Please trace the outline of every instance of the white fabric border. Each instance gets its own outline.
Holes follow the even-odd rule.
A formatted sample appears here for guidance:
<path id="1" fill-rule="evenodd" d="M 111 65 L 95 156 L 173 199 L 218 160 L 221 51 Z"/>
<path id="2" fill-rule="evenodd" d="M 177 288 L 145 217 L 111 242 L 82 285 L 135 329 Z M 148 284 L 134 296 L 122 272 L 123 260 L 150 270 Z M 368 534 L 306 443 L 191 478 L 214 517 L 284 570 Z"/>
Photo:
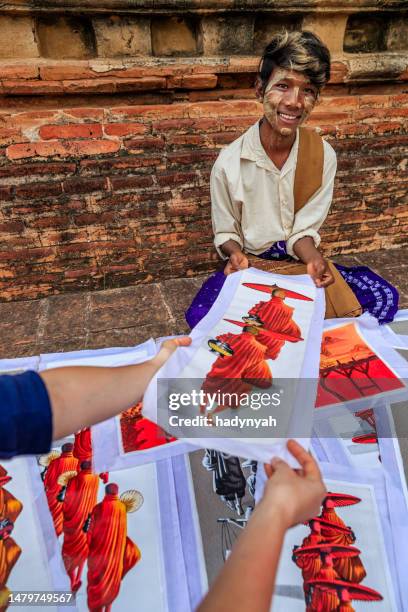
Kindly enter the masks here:
<path id="1" fill-rule="evenodd" d="M 10 359 L 0 359 L 0 373 L 5 374 L 9 372 L 31 370 L 38 371 L 40 358 L 39 356 L 34 356 L 30 357 L 26 357 Z"/>

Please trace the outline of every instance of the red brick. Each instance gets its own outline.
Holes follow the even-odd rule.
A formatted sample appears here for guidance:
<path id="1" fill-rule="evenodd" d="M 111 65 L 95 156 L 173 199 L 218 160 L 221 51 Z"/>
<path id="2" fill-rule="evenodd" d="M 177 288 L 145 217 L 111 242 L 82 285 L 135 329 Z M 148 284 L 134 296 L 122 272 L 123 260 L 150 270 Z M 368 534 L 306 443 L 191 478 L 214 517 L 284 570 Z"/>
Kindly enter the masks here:
<path id="1" fill-rule="evenodd" d="M 214 162 L 218 154 L 218 151 L 204 150 L 199 151 L 191 151 L 185 152 L 169 153 L 167 157 L 170 163 L 188 165 L 196 163 L 207 162 Z"/>
<path id="2" fill-rule="evenodd" d="M 14 63 L 12 64 L 4 64 L 0 66 L 0 79 L 11 79 L 15 80 L 20 79 L 34 79 L 38 78 L 39 74 L 39 70 L 38 66 L 32 65 Z"/>
<path id="3" fill-rule="evenodd" d="M 10 159 L 19 159 L 38 156 L 39 157 L 66 157 L 86 155 L 96 155 L 117 152 L 120 147 L 120 143 L 108 140 L 84 140 L 82 141 L 70 141 L 62 142 L 58 141 L 40 142 L 11 145 L 7 148 L 7 157 Z"/>
<path id="4" fill-rule="evenodd" d="M 112 189 L 115 191 L 130 189 L 146 188 L 153 185 L 153 177 L 149 175 L 147 176 L 130 176 L 116 177 L 112 177 L 111 180 Z"/>
<path id="5" fill-rule="evenodd" d="M 202 146 L 206 143 L 207 139 L 205 135 L 197 134 L 186 134 L 184 135 L 172 135 L 166 136 L 166 142 L 168 145 L 185 146 L 192 146 L 190 147 Z"/>
<path id="6" fill-rule="evenodd" d="M 46 216 L 30 220 L 30 226 L 37 228 L 63 228 L 68 227 L 71 223 L 70 217 L 65 215 L 66 216 Z"/>
<path id="7" fill-rule="evenodd" d="M 12 188 L 11 186 L 0 186 L 0 201 L 9 200 L 13 199 L 13 195 Z"/>
<path id="8" fill-rule="evenodd" d="M 10 221 L 2 223 L 0 223 L 0 232 L 15 233 L 20 233 L 24 231 L 24 224 L 22 221 L 14 220 L 15 221 Z"/>
<path id="9" fill-rule="evenodd" d="M 20 130 L 16 128 L 0 128 L 0 145 L 10 145 L 8 144 L 27 142 L 27 137 L 23 136 Z"/>
<path id="10" fill-rule="evenodd" d="M 88 79 L 98 76 L 98 74 L 92 71 L 89 66 L 88 62 L 79 62 L 71 64 L 62 64 L 59 62 L 55 65 L 41 66 L 39 67 L 40 79 L 48 81 L 56 81 L 69 80 Z"/>
<path id="11" fill-rule="evenodd" d="M 390 97 L 387 95 L 360 95 L 359 98 L 359 108 L 376 108 L 381 107 L 381 108 L 385 107 L 389 105 Z"/>
<path id="12" fill-rule="evenodd" d="M 31 199 L 51 197 L 60 195 L 62 191 L 61 184 L 59 183 L 37 183 L 31 183 L 15 187 L 15 196 L 18 198 L 24 199 L 26 198 Z"/>
<path id="13" fill-rule="evenodd" d="M 194 121 L 190 119 L 161 119 L 163 120 L 153 121 L 152 126 L 153 130 L 160 133 L 174 130 L 178 133 L 187 131 L 189 127 L 193 127 Z"/>
<path id="14" fill-rule="evenodd" d="M 123 92 L 144 91 L 158 90 L 166 88 L 166 79 L 162 77 L 141 77 L 130 79 L 131 78 L 116 79 L 114 80 L 115 86 L 115 90 L 119 93 Z"/>
<path id="15" fill-rule="evenodd" d="M 72 124 L 50 125 L 43 125 L 39 131 L 40 138 L 44 140 L 61 139 L 84 138 L 98 138 L 102 137 L 102 126 L 99 124 L 90 124 Z"/>
<path id="16" fill-rule="evenodd" d="M 260 117 L 262 113 L 262 107 L 261 103 L 254 101 L 223 101 L 221 102 L 212 102 L 192 103 L 188 105 L 188 116 L 192 118 L 201 117 L 219 117 L 235 115 L 235 116 L 246 115 L 252 115 Z"/>
<path id="17" fill-rule="evenodd" d="M 79 93 L 115 93 L 115 83 L 113 83 L 111 79 L 99 78 L 100 79 L 66 80 L 62 81 L 61 86 L 62 90 L 66 93 L 74 94 Z"/>
<path id="18" fill-rule="evenodd" d="M 38 175 L 60 175 L 73 174 L 76 170 L 76 164 L 72 163 L 57 163 L 53 162 L 41 163 L 9 165 L 0 168 L 0 177 L 21 177 L 23 176 L 28 177 Z"/>
<path id="19" fill-rule="evenodd" d="M 404 93 L 396 95 L 391 95 L 390 98 L 391 105 L 394 107 L 402 106 L 406 106 L 408 103 L 408 93 Z"/>
<path id="20" fill-rule="evenodd" d="M 46 82 L 38 80 L 4 80 L 1 82 L 4 94 L 13 95 L 45 95 L 63 93 L 63 87 L 61 83 L 56 81 L 48 81 Z"/>
<path id="21" fill-rule="evenodd" d="M 160 186 L 171 186 L 195 182 L 197 177 L 195 173 L 191 172 L 176 172 L 174 173 L 161 174 L 157 176 L 157 180 Z"/>
<path id="22" fill-rule="evenodd" d="M 149 118 L 178 118 L 187 117 L 187 104 L 161 104 L 159 105 L 140 105 L 121 107 L 116 107 L 111 109 L 111 116 L 112 118 L 116 117 L 121 119 L 138 117 Z"/>
<path id="23" fill-rule="evenodd" d="M 76 108 L 64 109 L 64 114 L 69 116 L 83 119 L 87 119 L 93 121 L 97 121 L 101 120 L 102 121 L 105 115 L 105 112 L 103 108 L 94 108 L 86 106 L 83 108 Z"/>
<path id="24" fill-rule="evenodd" d="M 359 104 L 358 97 L 346 96 L 326 97 L 323 95 L 320 101 L 315 108 L 316 109 L 313 114 L 317 111 L 318 112 L 326 112 L 330 109 L 338 110 L 342 111 L 351 110 L 357 108 Z"/>
<path id="25" fill-rule="evenodd" d="M 128 123 L 112 123 L 104 126 L 104 131 L 106 135 L 113 136 L 125 136 L 137 134 L 147 134 L 150 130 L 150 126 L 142 123 L 130 122 Z"/>
<path id="26" fill-rule="evenodd" d="M 194 75 L 187 75 L 182 77 L 182 82 L 180 86 L 186 89 L 209 89 L 213 88 L 217 86 L 217 76 L 214 74 L 196 74 Z"/>
<path id="27" fill-rule="evenodd" d="M 65 193 L 74 194 L 80 194 L 91 193 L 97 191 L 105 191 L 107 188 L 107 178 L 91 178 L 75 177 L 65 180 L 63 183 L 63 189 Z"/>
<path id="28" fill-rule="evenodd" d="M 146 137 L 144 138 L 137 138 L 126 140 L 123 142 L 125 148 L 130 152 L 142 151 L 146 149 L 150 150 L 151 149 L 157 150 L 158 149 L 163 149 L 165 145 L 163 137 Z"/>

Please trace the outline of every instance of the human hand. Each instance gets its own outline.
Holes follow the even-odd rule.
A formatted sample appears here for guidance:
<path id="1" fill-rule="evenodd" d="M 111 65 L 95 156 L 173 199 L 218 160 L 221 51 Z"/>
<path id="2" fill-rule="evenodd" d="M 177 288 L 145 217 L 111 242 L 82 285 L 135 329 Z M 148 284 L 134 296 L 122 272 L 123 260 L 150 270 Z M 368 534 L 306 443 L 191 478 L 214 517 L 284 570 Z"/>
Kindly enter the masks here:
<path id="1" fill-rule="evenodd" d="M 176 338 L 167 340 L 162 343 L 159 351 L 157 355 L 152 359 L 152 362 L 158 370 L 159 370 L 170 357 L 178 347 L 182 347 L 189 346 L 192 342 L 190 336 L 183 336 Z"/>
<path id="2" fill-rule="evenodd" d="M 323 288 L 328 286 L 334 283 L 334 278 L 329 266 L 328 262 L 319 254 L 319 255 L 307 263 L 307 272 L 311 277 L 315 284 L 319 288 Z"/>
<path id="3" fill-rule="evenodd" d="M 321 504 L 326 494 L 326 489 L 322 479 L 318 465 L 311 455 L 295 440 L 288 440 L 287 447 L 289 451 L 302 467 L 298 470 L 294 470 L 283 460 L 274 457 L 270 465 L 265 465 L 265 471 L 268 478 L 260 504 L 266 512 L 278 509 L 280 515 L 288 527 L 304 522 L 318 515 Z"/>
<path id="4" fill-rule="evenodd" d="M 224 269 L 224 274 L 227 275 L 240 270 L 247 269 L 249 265 L 248 259 L 242 251 L 236 251 L 231 254 L 227 263 Z"/>

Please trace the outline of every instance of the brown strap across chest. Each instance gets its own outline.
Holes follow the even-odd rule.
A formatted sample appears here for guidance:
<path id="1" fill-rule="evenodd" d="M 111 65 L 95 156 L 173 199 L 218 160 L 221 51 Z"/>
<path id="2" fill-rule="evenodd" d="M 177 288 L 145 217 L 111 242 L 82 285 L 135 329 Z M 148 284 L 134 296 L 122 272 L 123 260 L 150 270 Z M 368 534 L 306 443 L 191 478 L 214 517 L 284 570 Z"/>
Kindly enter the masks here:
<path id="1" fill-rule="evenodd" d="M 324 156 L 323 141 L 320 135 L 312 129 L 301 127 L 299 130 L 299 142 L 297 162 L 294 184 L 294 209 L 295 213 L 299 211 L 322 185 Z"/>

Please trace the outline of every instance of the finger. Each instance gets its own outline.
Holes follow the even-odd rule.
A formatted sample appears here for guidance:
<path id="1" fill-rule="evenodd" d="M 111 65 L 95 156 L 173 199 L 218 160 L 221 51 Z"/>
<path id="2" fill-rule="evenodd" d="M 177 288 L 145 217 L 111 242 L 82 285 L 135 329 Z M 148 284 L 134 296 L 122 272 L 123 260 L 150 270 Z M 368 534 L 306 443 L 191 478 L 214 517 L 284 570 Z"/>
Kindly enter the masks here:
<path id="1" fill-rule="evenodd" d="M 266 475 L 268 479 L 273 475 L 274 471 L 274 470 L 271 464 L 264 464 L 264 470 Z"/>
<path id="2" fill-rule="evenodd" d="M 176 344 L 176 348 L 180 346 L 188 346 L 191 344 L 192 340 L 189 336 L 180 336 L 182 337 L 178 337 L 171 340 L 172 341 Z"/>
<path id="3" fill-rule="evenodd" d="M 300 464 L 306 478 L 315 479 L 321 479 L 321 476 L 319 468 L 316 462 L 310 454 L 296 441 L 292 439 L 288 441 L 287 446 L 289 451 L 298 462 Z"/>

